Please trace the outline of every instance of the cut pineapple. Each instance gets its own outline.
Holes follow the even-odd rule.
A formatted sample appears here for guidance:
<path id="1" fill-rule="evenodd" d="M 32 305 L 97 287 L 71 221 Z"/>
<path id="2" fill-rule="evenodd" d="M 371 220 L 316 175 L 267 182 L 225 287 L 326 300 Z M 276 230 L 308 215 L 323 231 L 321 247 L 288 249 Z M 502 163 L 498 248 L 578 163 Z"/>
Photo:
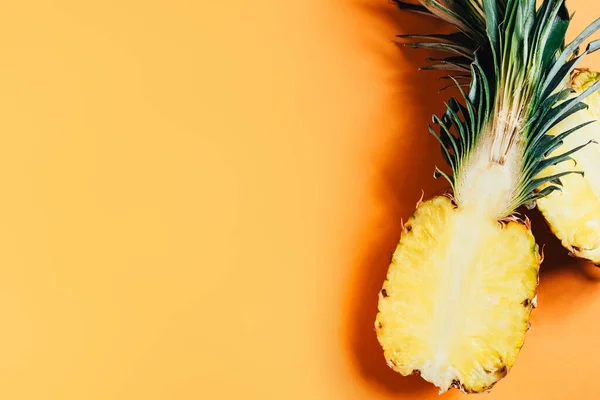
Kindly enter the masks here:
<path id="1" fill-rule="evenodd" d="M 403 9 L 437 17 L 457 26 L 458 32 L 441 35 L 408 35 L 413 46 L 449 52 L 451 57 L 434 60 L 435 64 L 425 68 L 449 70 L 464 102 L 450 98 L 444 116 L 432 118 L 438 129 L 429 128 L 439 142 L 451 173 L 437 169 L 435 175 L 445 177 L 452 186 L 452 198 L 438 197 L 421 204 L 405 227 L 380 295 L 375 327 L 388 365 L 403 375 L 417 373 L 439 387 L 442 393 L 454 386 L 468 393 L 487 391 L 510 370 L 523 343 L 530 312 L 534 305 L 540 257 L 527 223 L 520 222 L 514 213 L 520 206 L 533 204 L 559 189 L 559 181 L 574 179 L 569 154 L 584 150 L 572 146 L 567 154 L 562 147 L 575 129 L 552 135 L 548 130 L 582 111 L 584 98 L 600 87 L 597 81 L 571 100 L 565 82 L 584 56 L 600 48 L 597 41 L 579 54 L 578 47 L 600 27 L 600 18 L 568 45 L 563 42 L 571 18 L 563 0 L 544 0 L 537 9 L 535 0 L 463 0 L 420 0 L 420 6 L 393 0 Z M 587 243 L 595 239 L 582 230 L 578 239 Z M 465 78 L 470 82 L 467 94 L 462 88 Z M 590 157 L 582 153 L 582 165 Z M 547 169 L 559 165 L 567 169 Z"/>
<path id="2" fill-rule="evenodd" d="M 596 143 L 592 143 L 572 155 L 574 163 L 564 163 L 553 166 L 546 170 L 545 174 L 554 174 L 574 169 L 581 171 L 585 175 L 577 175 L 573 174 L 562 178 L 562 190 L 554 192 L 548 196 L 537 201 L 537 206 L 543 214 L 552 230 L 566 248 L 575 256 L 589 260 L 600 265 L 600 145 Z M 600 142 L 600 93 L 595 93 L 587 98 L 586 102 L 589 106 L 588 110 L 582 111 L 568 118 L 552 130 L 550 134 L 557 135 L 584 123 L 592 123 L 582 128 L 575 134 L 564 139 L 564 145 L 554 153 L 560 154 L 593 141 Z M 591 85 L 600 79 L 600 73 L 586 71 L 581 71 L 574 75 L 571 86 L 580 94 Z"/>
<path id="3" fill-rule="evenodd" d="M 485 216 L 457 208 L 448 197 L 437 197 L 421 204 L 404 227 L 404 233 L 393 257 L 392 264 L 380 295 L 379 312 L 375 325 L 389 367 L 404 375 L 416 373 L 445 391 L 451 387 L 459 388 L 466 392 L 480 392 L 488 390 L 512 367 L 523 343 L 530 313 L 535 301 L 538 271 L 540 260 L 534 238 L 526 225 L 515 221 L 500 223 Z"/>

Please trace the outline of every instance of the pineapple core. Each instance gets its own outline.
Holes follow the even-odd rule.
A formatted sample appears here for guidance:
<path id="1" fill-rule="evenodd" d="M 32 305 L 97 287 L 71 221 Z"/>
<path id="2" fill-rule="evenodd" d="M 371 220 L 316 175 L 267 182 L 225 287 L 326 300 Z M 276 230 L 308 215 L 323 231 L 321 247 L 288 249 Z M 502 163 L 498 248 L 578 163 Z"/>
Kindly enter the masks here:
<path id="1" fill-rule="evenodd" d="M 482 392 L 488 390 L 500 379 L 505 376 L 514 363 L 529 326 L 528 319 L 535 301 L 540 259 L 534 239 L 527 226 L 515 221 L 501 223 L 485 214 L 469 207 L 456 206 L 448 197 L 437 197 L 419 205 L 414 214 L 404 227 L 402 238 L 394 254 L 387 277 L 379 296 L 379 312 L 375 324 L 377 334 L 389 366 L 403 375 L 418 374 L 439 387 L 441 393 L 454 386 L 466 392 Z"/>

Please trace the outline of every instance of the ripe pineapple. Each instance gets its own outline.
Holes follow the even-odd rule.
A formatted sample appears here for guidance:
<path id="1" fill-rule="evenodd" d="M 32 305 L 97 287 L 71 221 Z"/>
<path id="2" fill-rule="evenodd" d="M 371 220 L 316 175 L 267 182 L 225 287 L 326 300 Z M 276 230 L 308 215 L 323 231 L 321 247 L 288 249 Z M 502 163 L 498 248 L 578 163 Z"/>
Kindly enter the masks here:
<path id="1" fill-rule="evenodd" d="M 551 174 L 559 173 L 569 168 L 584 172 L 584 175 L 574 174 L 562 178 L 562 190 L 537 201 L 537 205 L 549 224 L 550 228 L 572 254 L 578 257 L 590 260 L 600 266 L 600 144 L 592 142 L 600 142 L 600 93 L 596 92 L 585 99 L 590 108 L 568 118 L 548 133 L 558 135 L 574 127 L 588 123 L 575 134 L 564 139 L 564 145 L 554 153 L 558 154 L 583 145 L 592 141 L 590 145 L 572 155 L 574 163 L 569 166 L 567 163 L 549 167 L 546 173 Z M 576 93 L 580 93 L 596 82 L 600 80 L 600 73 L 587 71 L 580 71 L 573 76 L 571 83 Z"/>
<path id="2" fill-rule="evenodd" d="M 424 40 L 415 47 L 437 48 L 456 54 L 433 68 L 454 70 L 453 79 L 464 100 L 449 99 L 445 116 L 432 118 L 439 130 L 429 129 L 439 141 L 451 174 L 436 169 L 435 176 L 448 178 L 454 193 L 420 203 L 404 229 L 379 297 L 379 310 L 374 327 L 389 366 L 403 375 L 417 373 L 440 388 L 441 393 L 455 386 L 467 393 L 488 391 L 513 366 L 529 326 L 529 315 L 535 302 L 540 256 L 528 223 L 515 216 L 515 210 L 522 205 L 533 203 L 557 190 L 559 180 L 571 176 L 571 169 L 549 174 L 547 168 L 569 160 L 569 154 L 551 155 L 574 130 L 557 137 L 548 133 L 557 124 L 586 107 L 581 101 L 600 86 L 595 83 L 578 96 L 566 101 L 570 93 L 563 85 L 577 64 L 570 62 L 579 45 L 599 28 L 600 19 L 564 48 L 564 38 L 570 19 L 563 0 L 545 0 L 536 11 L 536 0 L 502 0 L 481 2 L 476 0 L 421 0 L 422 6 L 401 4 L 413 11 L 434 15 L 455 24 L 461 32 L 450 35 L 410 36 Z M 462 77 L 470 80 L 470 89 L 466 94 L 458 82 Z"/>

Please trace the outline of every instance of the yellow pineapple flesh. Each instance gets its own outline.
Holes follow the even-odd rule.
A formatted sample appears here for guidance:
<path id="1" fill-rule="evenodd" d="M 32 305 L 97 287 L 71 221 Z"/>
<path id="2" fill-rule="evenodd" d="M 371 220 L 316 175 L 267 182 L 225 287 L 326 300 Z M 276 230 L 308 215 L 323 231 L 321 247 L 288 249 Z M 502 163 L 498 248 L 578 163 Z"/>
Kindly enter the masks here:
<path id="1" fill-rule="evenodd" d="M 441 393 L 454 386 L 468 393 L 488 391 L 513 366 L 529 326 L 528 319 L 535 302 L 540 260 L 537 246 L 528 225 L 515 219 L 499 222 L 485 214 L 456 206 L 451 199 L 441 196 L 419 204 L 414 214 L 405 226 L 379 297 L 379 311 L 375 324 L 378 338 L 389 366 L 403 375 L 420 374 L 423 378 L 439 387 Z"/>
<path id="2" fill-rule="evenodd" d="M 560 191 L 556 191 L 548 196 L 537 201 L 537 205 L 547 221 L 550 228 L 568 250 L 575 256 L 589 260 L 600 265 L 600 145 L 596 143 L 591 143 L 571 156 L 575 162 L 565 162 L 546 169 L 545 174 L 550 175 L 570 170 L 581 171 L 585 175 L 573 174 L 561 178 L 562 187 Z M 594 121 L 566 138 L 563 145 L 553 155 L 561 154 L 574 148 L 592 141 L 600 142 L 600 93 L 594 93 L 585 100 L 590 109 L 581 111 L 571 116 L 555 127 L 550 133 L 556 135 L 589 121 Z M 570 85 L 580 94 L 592 84 L 600 79 L 600 73 L 587 71 L 580 71 L 574 75 Z"/>

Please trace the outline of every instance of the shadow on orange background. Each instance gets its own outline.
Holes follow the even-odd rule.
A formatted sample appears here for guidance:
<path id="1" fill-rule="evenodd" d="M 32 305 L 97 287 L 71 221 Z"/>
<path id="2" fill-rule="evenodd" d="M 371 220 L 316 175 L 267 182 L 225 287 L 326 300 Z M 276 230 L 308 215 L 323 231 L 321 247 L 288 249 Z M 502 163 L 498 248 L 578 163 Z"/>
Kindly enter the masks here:
<path id="1" fill-rule="evenodd" d="M 372 191 L 380 209 L 377 215 L 364 230 L 363 238 L 373 238 L 356 246 L 360 251 L 356 258 L 354 277 L 349 299 L 351 312 L 348 324 L 350 350 L 361 375 L 366 382 L 390 394 L 435 395 L 437 390 L 417 376 L 403 378 L 387 367 L 373 328 L 377 307 L 377 295 L 385 278 L 391 254 L 395 248 L 401 232 L 401 219 L 407 220 L 424 191 L 427 198 L 443 189 L 445 182 L 432 179 L 434 164 L 441 165 L 442 161 L 438 147 L 426 127 L 433 113 L 441 111 L 442 97 L 437 95 L 442 82 L 438 81 L 439 73 L 419 71 L 426 58 L 435 55 L 430 52 L 407 48 L 390 38 L 389 47 L 396 47 L 392 57 L 386 54 L 385 63 L 396 72 L 388 85 L 404 90 L 388 100 L 398 112 L 393 140 L 383 147 L 373 162 L 380 175 L 373 177 Z M 402 12 L 390 4 L 362 6 L 357 11 L 366 18 L 377 19 L 379 24 L 400 34 L 439 31 L 441 26 L 439 22 L 429 18 Z M 383 57 L 379 49 L 370 48 L 371 56 Z M 400 150 L 407 145 L 419 151 Z M 410 104 L 410 114 L 405 112 Z"/>
<path id="2" fill-rule="evenodd" d="M 544 259 L 540 271 L 540 285 L 538 289 L 538 296 L 545 306 L 544 315 L 559 316 L 575 304 L 584 301 L 595 294 L 589 287 L 600 283 L 600 270 L 590 263 L 570 257 L 567 250 L 563 248 L 559 240 L 553 235 L 539 211 L 535 210 L 526 214 L 532 219 L 532 229 L 540 248 L 544 255 Z M 533 314 L 534 321 L 538 312 Z"/>
<path id="3" fill-rule="evenodd" d="M 437 389 L 417 376 L 402 377 L 387 367 L 373 327 L 377 311 L 378 293 L 385 278 L 391 255 L 400 237 L 401 221 L 409 218 L 422 194 L 428 199 L 446 188 L 444 180 L 435 181 L 431 176 L 435 165 L 443 165 L 437 142 L 433 141 L 426 128 L 432 114 L 442 112 L 442 102 L 455 93 L 444 92 L 441 96 L 438 91 L 445 84 L 437 79 L 444 74 L 417 70 L 436 53 L 420 50 L 413 50 L 396 42 L 397 51 L 394 56 L 385 58 L 385 63 L 398 71 L 389 84 L 405 91 L 389 100 L 397 111 L 397 127 L 393 142 L 381 147 L 381 153 L 376 156 L 375 167 L 380 175 L 373 178 L 372 191 L 381 211 L 364 228 L 363 238 L 373 238 L 354 246 L 359 249 L 352 275 L 356 277 L 351 283 L 348 300 L 350 312 L 347 324 L 349 333 L 345 339 L 354 358 L 355 367 L 365 382 L 379 392 L 416 398 L 437 398 Z M 600 271 L 588 263 L 571 258 L 548 228 L 538 210 L 526 212 L 532 222 L 534 234 L 545 256 L 542 267 L 538 295 L 545 309 L 533 313 L 532 320 L 559 318 L 577 305 L 595 295 L 590 288 L 600 282 Z M 400 34 L 438 32 L 446 27 L 433 19 L 400 11 L 392 4 L 361 6 L 357 11 L 366 18 L 379 20 L 380 24 Z M 402 113 L 408 103 L 417 110 L 409 115 Z M 382 57 L 381 49 L 370 48 L 371 56 Z M 410 148 L 404 151 L 400 150 L 408 143 Z M 388 46 L 395 46 L 391 39 Z"/>

